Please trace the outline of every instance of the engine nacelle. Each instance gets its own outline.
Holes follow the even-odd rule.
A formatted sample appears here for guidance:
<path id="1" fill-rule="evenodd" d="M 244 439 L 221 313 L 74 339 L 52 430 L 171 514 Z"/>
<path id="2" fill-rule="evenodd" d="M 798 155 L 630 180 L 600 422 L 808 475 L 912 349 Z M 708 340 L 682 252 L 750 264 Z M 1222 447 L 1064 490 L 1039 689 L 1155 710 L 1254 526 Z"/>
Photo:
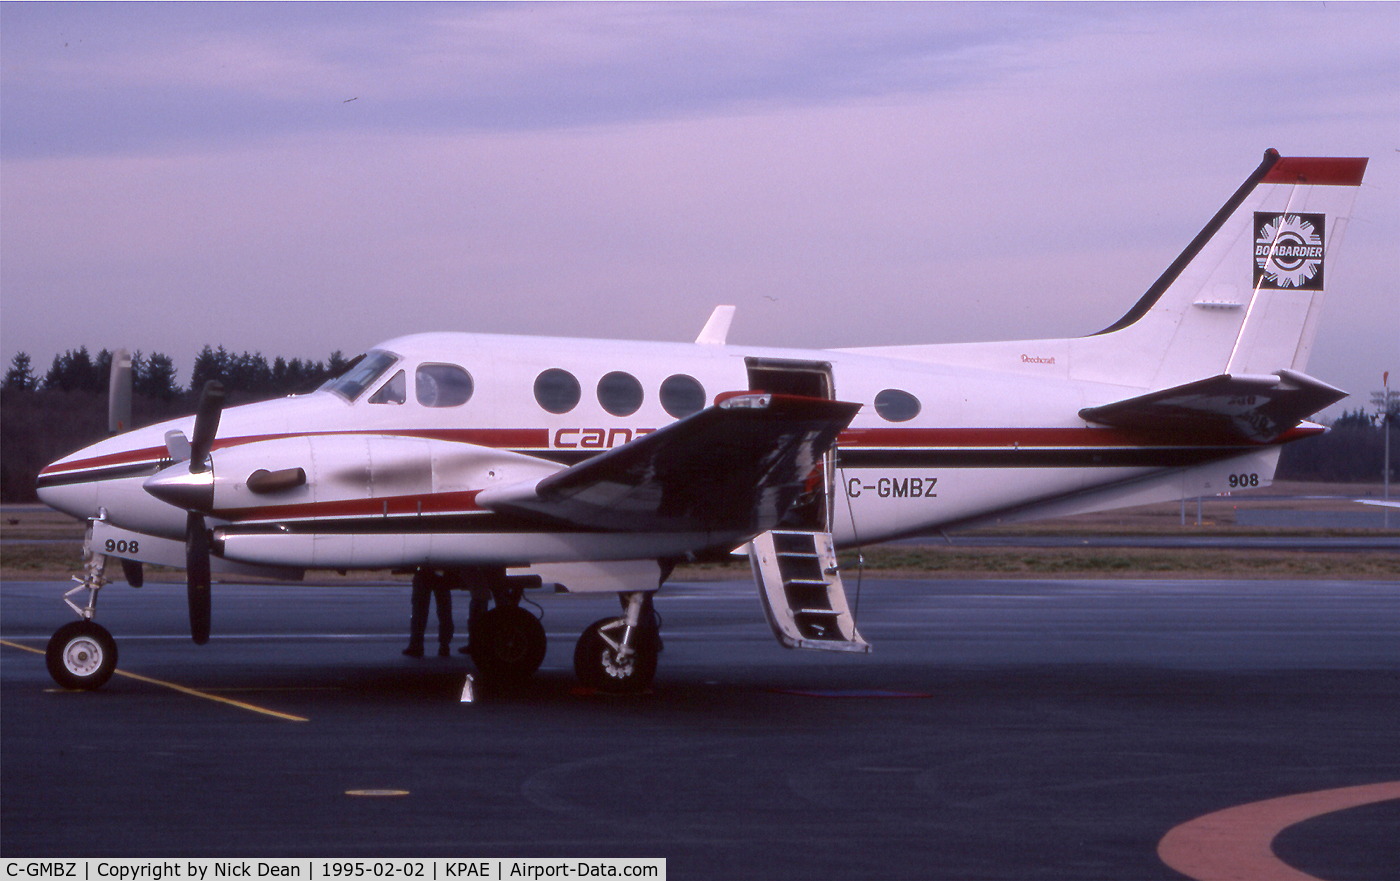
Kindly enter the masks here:
<path id="1" fill-rule="evenodd" d="M 145 481 L 146 491 L 176 507 L 197 512 L 227 523 L 287 522 L 354 519 L 390 515 L 440 513 L 450 508 L 462 509 L 483 488 L 540 477 L 559 469 L 557 465 L 519 454 L 476 445 L 420 438 L 365 434 L 334 434 L 276 438 L 235 444 L 214 450 L 205 471 L 193 473 L 186 463 L 176 463 Z"/>

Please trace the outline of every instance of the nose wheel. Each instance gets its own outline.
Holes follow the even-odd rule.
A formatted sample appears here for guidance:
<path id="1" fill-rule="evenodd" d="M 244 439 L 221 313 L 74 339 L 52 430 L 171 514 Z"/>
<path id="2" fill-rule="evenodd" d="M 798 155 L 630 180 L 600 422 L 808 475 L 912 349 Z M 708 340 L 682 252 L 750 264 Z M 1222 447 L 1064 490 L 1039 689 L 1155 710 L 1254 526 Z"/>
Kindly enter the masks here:
<path id="1" fill-rule="evenodd" d="M 105 628 L 90 620 L 78 620 L 60 627 L 52 636 L 45 651 L 47 668 L 54 680 L 62 687 L 74 690 L 94 690 L 106 683 L 115 670 L 117 662 L 117 649 L 115 641 Z"/>
<path id="2" fill-rule="evenodd" d="M 109 631 L 93 621 L 98 594 L 107 582 L 105 575 L 107 557 L 92 550 L 92 527 L 90 523 L 84 545 L 84 574 L 73 578 L 78 584 L 64 594 L 64 602 L 82 618 L 59 627 L 51 637 L 45 653 L 47 669 L 57 684 L 69 690 L 95 690 L 105 684 L 114 673 L 117 662 L 117 646 Z M 83 592 L 87 593 L 87 603 L 81 607 L 70 598 Z"/>

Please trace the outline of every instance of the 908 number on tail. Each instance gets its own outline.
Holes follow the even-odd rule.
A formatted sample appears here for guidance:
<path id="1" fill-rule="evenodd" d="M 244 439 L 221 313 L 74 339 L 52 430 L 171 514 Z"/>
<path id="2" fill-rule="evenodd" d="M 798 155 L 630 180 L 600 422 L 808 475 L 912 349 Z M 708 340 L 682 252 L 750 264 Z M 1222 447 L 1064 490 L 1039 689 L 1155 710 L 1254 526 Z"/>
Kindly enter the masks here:
<path id="1" fill-rule="evenodd" d="M 1228 478 L 1228 483 L 1231 488 L 1240 488 L 1257 487 L 1261 484 L 1257 473 L 1242 473 L 1240 474 L 1230 474 Z"/>

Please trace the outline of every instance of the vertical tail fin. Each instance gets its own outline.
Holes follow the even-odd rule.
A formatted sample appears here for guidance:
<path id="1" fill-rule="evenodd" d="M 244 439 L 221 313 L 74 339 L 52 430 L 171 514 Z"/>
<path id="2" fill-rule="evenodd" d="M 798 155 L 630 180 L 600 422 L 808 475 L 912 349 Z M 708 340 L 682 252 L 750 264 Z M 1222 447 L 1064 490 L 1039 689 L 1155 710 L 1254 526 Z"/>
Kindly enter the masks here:
<path id="1" fill-rule="evenodd" d="M 1120 320 L 1095 335 L 1073 338 L 866 348 L 851 351 L 958 366 L 1101 383 L 1156 392 L 1218 375 L 1277 375 L 1280 370 L 1304 372 L 1321 312 L 1325 280 L 1331 277 L 1336 252 L 1368 161 L 1363 158 L 1286 158 L 1269 149 L 1262 162 L 1175 261 Z"/>
<path id="2" fill-rule="evenodd" d="M 1071 347 L 1075 374 L 1088 378 L 1101 370 L 1119 383 L 1150 388 L 1166 388 L 1214 374 L 1271 374 L 1283 369 L 1301 372 L 1306 367 L 1322 303 L 1327 267 L 1342 236 L 1368 160 L 1347 158 L 1285 158 L 1270 149 L 1259 167 L 1122 320 Z"/>

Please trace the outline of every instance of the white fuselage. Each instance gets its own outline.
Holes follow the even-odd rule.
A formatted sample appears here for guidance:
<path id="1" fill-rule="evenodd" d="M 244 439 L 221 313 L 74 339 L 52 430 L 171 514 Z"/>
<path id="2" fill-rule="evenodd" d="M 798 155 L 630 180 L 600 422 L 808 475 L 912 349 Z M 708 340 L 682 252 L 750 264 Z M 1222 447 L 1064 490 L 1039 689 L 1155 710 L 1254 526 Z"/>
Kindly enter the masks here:
<path id="1" fill-rule="evenodd" d="M 1346 394 L 1304 374 L 1324 296 L 1366 159 L 1283 157 L 1273 150 L 1127 314 L 1099 334 L 1069 339 L 835 350 L 766 349 L 724 345 L 733 307 L 718 307 L 694 344 L 434 333 L 390 339 L 316 394 L 220 410 L 218 391 L 208 396 L 202 435 L 189 418 L 116 436 L 48 466 L 39 477 L 40 498 L 57 509 L 142 535 L 176 542 L 206 523 L 218 555 L 240 562 L 296 568 L 461 567 L 679 558 L 731 549 L 790 517 L 848 547 L 957 525 L 1075 513 L 1266 485 L 1272 478 L 1281 444 L 1322 429 L 1303 420 Z M 725 396 L 751 390 L 769 393 L 790 422 L 748 433 L 737 407 L 766 406 Z M 762 516 L 719 516 L 741 506 Z M 862 405 L 852 420 L 850 408 L 817 397 Z M 112 538 L 119 551 L 140 538 Z"/>
<path id="2" fill-rule="evenodd" d="M 993 518 L 1062 513 L 1223 490 L 1228 475 L 1257 474 L 1267 483 L 1278 448 L 1182 439 L 1165 442 L 1091 424 L 1075 415 L 1082 409 L 1122 398 L 1135 389 L 1056 376 L 1055 366 L 1012 354 L 1006 371 L 939 364 L 923 347 L 918 360 L 854 351 L 767 349 L 735 346 L 435 333 L 391 339 L 374 349 L 394 357 L 353 399 L 331 390 L 230 408 L 223 413 L 211 461 L 218 481 L 211 524 L 303 523 L 304 539 L 287 539 L 285 529 L 230 529 L 224 552 L 231 560 L 308 568 L 378 568 L 411 565 L 484 565 L 676 557 L 749 537 L 495 527 L 473 500 L 481 490 L 542 476 L 657 430 L 726 393 L 752 388 L 750 366 L 829 370 L 831 396 L 863 406 L 839 439 L 828 502 L 831 529 L 839 545 L 852 546 Z M 45 502 L 80 518 L 102 518 L 121 528 L 174 540 L 186 534 L 186 510 L 151 497 L 143 483 L 170 462 L 165 433 L 192 430 L 192 419 L 182 419 L 112 437 L 51 465 L 40 479 Z M 308 469 L 310 478 L 299 494 L 255 498 L 242 484 L 253 470 Z M 426 386 L 452 367 L 469 375 L 469 397 L 461 403 Z"/>

